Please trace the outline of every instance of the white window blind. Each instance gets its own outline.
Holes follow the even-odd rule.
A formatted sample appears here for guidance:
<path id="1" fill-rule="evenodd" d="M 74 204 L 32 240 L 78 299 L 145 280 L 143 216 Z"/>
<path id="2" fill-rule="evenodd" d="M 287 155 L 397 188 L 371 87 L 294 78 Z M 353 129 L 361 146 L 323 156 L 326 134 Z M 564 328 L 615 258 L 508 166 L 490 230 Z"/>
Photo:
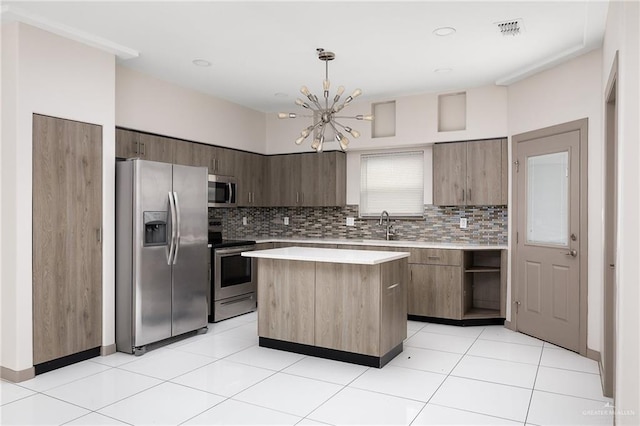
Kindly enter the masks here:
<path id="1" fill-rule="evenodd" d="M 415 152 L 408 152 L 361 155 L 360 217 L 379 216 L 384 209 L 392 216 L 423 216 L 424 208 L 424 154 L 422 150 Z"/>

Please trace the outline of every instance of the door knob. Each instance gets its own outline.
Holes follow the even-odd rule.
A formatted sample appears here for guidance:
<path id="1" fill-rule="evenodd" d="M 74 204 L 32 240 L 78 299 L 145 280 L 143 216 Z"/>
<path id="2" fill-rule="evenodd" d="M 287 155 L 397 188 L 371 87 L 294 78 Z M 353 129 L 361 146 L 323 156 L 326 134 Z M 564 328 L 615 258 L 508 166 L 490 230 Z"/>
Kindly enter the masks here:
<path id="1" fill-rule="evenodd" d="M 570 249 L 568 253 L 565 254 L 568 256 L 577 257 L 577 250 L 575 249 Z"/>

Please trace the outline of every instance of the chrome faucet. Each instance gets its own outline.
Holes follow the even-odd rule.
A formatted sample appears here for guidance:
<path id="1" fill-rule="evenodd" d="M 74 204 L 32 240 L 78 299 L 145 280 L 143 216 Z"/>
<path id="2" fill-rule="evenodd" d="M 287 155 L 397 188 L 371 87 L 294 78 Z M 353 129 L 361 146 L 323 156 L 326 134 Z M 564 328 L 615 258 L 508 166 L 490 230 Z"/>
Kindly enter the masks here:
<path id="1" fill-rule="evenodd" d="M 389 213 L 385 210 L 383 210 L 380 216 L 379 223 L 380 226 L 384 225 L 383 224 L 383 218 L 386 214 L 386 240 L 390 240 L 391 235 L 393 235 L 393 231 L 392 226 L 390 222 L 390 218 Z"/>

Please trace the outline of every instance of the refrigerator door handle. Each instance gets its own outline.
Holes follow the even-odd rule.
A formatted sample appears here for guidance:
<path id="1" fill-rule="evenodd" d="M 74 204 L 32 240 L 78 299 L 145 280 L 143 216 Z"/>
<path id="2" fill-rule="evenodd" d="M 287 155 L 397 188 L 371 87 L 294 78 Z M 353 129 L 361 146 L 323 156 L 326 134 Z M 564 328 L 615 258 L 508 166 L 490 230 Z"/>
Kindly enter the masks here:
<path id="1" fill-rule="evenodd" d="M 181 242 L 180 228 L 181 226 L 181 217 L 180 206 L 177 192 L 173 192 L 173 198 L 174 198 L 177 221 L 175 229 L 175 247 L 173 259 L 173 264 L 177 264 L 178 255 Z"/>
<path id="2" fill-rule="evenodd" d="M 169 202 L 170 206 L 171 220 L 171 235 L 169 252 L 167 264 L 172 265 L 175 254 L 176 248 L 176 237 L 177 221 L 177 217 L 173 192 L 168 192 Z"/>

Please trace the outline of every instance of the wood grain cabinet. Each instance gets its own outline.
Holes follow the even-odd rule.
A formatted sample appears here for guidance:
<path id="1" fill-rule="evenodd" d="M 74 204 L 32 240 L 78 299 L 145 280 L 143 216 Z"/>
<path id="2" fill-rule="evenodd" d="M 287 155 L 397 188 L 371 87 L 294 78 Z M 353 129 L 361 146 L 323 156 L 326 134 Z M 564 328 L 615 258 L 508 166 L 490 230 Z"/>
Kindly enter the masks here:
<path id="1" fill-rule="evenodd" d="M 174 162 L 175 148 L 175 141 L 170 138 L 123 129 L 116 129 L 116 157 L 125 159 L 128 158 L 139 158 L 152 161 L 156 161 L 170 163 Z"/>
<path id="2" fill-rule="evenodd" d="M 315 263 L 284 260 L 260 259 L 258 266 L 258 328 L 258 336 L 279 340 L 309 345 L 314 345 L 315 341 L 314 327 L 315 297 Z"/>
<path id="3" fill-rule="evenodd" d="M 267 205 L 265 193 L 265 166 L 266 158 L 260 154 L 238 151 L 235 156 L 234 176 L 236 177 L 238 184 L 238 192 L 237 197 L 239 206 L 244 207 L 253 206 L 258 207 Z"/>
<path id="4" fill-rule="evenodd" d="M 102 205 L 103 190 L 102 171 L 102 126 L 33 114 L 33 245 L 32 268 L 33 362 L 36 374 L 50 370 L 57 364 L 49 361 L 61 359 L 57 366 L 68 364 L 72 358 L 63 358 L 80 353 L 82 358 L 99 355 L 102 338 Z"/>
<path id="5" fill-rule="evenodd" d="M 462 254 L 461 250 L 424 249 L 407 249 L 411 253 L 409 260 L 408 314 L 417 316 L 452 319 L 458 320 L 462 319 L 462 269 L 461 264 Z"/>
<path id="6" fill-rule="evenodd" d="M 507 174 L 507 144 L 506 139 L 496 139 L 478 141 L 447 143 L 436 143 L 433 148 L 433 205 L 454 206 L 507 205 L 507 183 L 505 178 Z"/>
<path id="7" fill-rule="evenodd" d="M 346 204 L 346 155 L 342 152 L 335 151 L 331 152 L 278 155 L 268 157 L 267 164 L 268 171 L 267 175 L 268 201 L 268 206 L 342 206 Z"/>

